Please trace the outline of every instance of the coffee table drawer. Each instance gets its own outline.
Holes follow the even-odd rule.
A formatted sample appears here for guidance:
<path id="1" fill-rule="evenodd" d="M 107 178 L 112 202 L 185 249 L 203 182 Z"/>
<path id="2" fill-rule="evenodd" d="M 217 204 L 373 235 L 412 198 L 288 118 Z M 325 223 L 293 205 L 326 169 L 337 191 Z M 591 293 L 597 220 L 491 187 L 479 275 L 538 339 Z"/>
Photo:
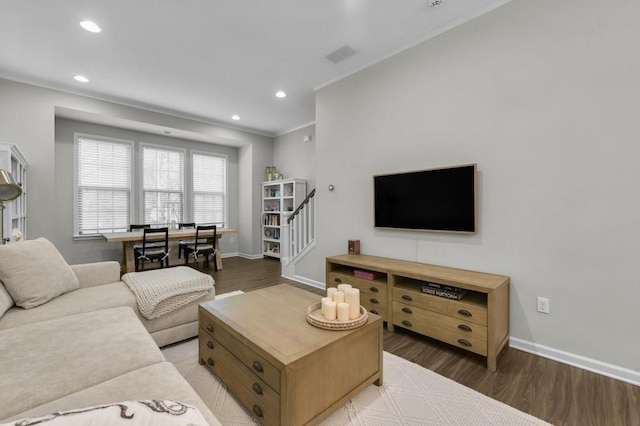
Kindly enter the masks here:
<path id="1" fill-rule="evenodd" d="M 278 424 L 280 416 L 280 395 L 263 381 L 255 376 L 245 365 L 236 358 L 219 342 L 213 338 L 204 338 L 199 339 L 200 358 L 201 362 L 208 366 L 251 411 L 266 424 Z"/>
<path id="2" fill-rule="evenodd" d="M 202 330 L 208 335 L 219 341 L 222 345 L 238 359 L 257 377 L 261 379 L 273 389 L 277 392 L 280 392 L 280 370 L 250 348 L 241 342 L 219 324 L 216 319 L 201 310 L 199 319 Z"/>

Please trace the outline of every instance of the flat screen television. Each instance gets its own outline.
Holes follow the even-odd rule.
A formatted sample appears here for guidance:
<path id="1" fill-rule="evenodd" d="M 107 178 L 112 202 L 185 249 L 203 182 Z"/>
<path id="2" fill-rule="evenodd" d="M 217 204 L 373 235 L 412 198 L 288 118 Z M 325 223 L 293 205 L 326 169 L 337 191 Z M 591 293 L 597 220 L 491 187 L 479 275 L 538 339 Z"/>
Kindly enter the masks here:
<path id="1" fill-rule="evenodd" d="M 477 167 L 476 163 L 456 166 L 374 176 L 374 224 L 375 228 L 470 233 L 476 233 L 476 183 Z"/>

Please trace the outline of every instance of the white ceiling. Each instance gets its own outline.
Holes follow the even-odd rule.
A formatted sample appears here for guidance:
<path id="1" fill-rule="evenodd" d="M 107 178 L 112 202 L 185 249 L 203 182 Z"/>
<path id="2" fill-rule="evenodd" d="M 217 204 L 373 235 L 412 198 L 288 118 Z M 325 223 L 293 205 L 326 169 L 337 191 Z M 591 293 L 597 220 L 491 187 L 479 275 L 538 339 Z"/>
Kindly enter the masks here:
<path id="1" fill-rule="evenodd" d="M 435 6 L 438 0 L 113 0 L 105 1 L 67 0 L 0 0 L 0 77 L 38 85 L 271 136 L 278 135 L 315 121 L 315 89 L 352 73 L 504 4 L 510 0 L 443 0 Z M 324 57 L 348 43 L 358 53 L 336 65 Z M 78 23 L 86 19 L 95 21 L 103 29 L 99 34 L 88 33 Z M 77 74 L 85 75 L 91 82 L 83 84 L 72 79 Z M 288 94 L 283 100 L 274 96 L 279 89 Z M 237 121 L 230 119 L 235 113 L 242 118 Z"/>

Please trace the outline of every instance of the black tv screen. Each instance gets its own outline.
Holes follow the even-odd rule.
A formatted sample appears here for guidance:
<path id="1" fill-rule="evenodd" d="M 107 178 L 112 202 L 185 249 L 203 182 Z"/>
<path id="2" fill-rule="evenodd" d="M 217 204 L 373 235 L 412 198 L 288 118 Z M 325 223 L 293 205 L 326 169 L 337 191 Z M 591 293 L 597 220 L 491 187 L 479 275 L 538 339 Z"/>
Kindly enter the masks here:
<path id="1" fill-rule="evenodd" d="M 379 228 L 476 233 L 476 163 L 458 166 L 374 176 L 374 227 Z"/>

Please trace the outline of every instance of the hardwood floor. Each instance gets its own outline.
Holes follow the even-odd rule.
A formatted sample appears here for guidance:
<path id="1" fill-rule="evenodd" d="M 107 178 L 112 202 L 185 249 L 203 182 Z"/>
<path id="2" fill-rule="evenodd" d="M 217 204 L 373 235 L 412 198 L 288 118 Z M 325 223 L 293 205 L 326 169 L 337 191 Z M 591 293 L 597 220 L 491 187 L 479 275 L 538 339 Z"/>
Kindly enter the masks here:
<path id="1" fill-rule="evenodd" d="M 436 341 L 399 328 L 393 334 L 384 330 L 384 349 L 502 402 L 558 426 L 578 425 L 583 426 L 598 425 L 625 426 L 640 425 L 640 387 L 636 386 L 514 349 L 506 349 L 498 359 L 498 370 L 492 373 L 485 368 L 485 359 Z M 325 293 L 321 290 L 282 278 L 279 260 L 269 258 L 254 260 L 233 257 L 223 259 L 224 269 L 218 272 L 207 270 L 216 280 L 216 292 L 220 294 L 236 290 L 250 291 L 285 282 L 320 295 Z"/>

